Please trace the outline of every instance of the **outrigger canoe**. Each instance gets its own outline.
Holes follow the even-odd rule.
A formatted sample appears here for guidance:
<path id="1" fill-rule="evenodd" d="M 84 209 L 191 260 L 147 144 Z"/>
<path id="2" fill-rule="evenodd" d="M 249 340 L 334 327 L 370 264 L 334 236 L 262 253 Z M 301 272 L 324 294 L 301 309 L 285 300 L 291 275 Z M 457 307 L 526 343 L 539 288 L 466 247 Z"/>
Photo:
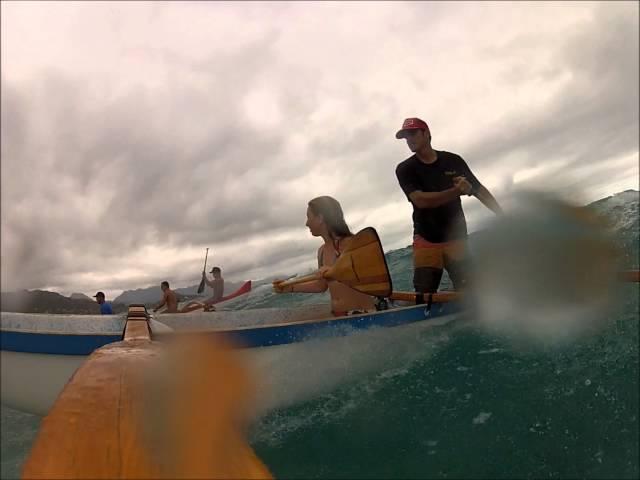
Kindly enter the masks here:
<path id="1" fill-rule="evenodd" d="M 190 313 L 200 311 L 210 312 L 215 310 L 211 306 L 216 305 L 221 306 L 223 303 L 251 292 L 251 280 L 247 280 L 235 291 L 213 302 L 205 303 L 206 299 L 203 297 L 199 300 L 191 300 L 184 302 L 180 302 L 178 305 L 178 311 L 181 313 Z M 161 312 L 162 313 L 166 313 L 166 308 Z"/>
<path id="2" fill-rule="evenodd" d="M 416 330 L 454 320 L 464 309 L 455 294 L 434 294 L 425 299 L 406 293 L 407 298 L 392 291 L 391 280 L 381 244 L 375 228 L 367 227 L 352 237 L 347 247 L 329 270 L 284 282 L 295 283 L 317 278 L 332 278 L 378 299 L 378 311 L 334 318 L 326 306 L 305 307 L 288 309 L 261 309 L 193 314 L 165 314 L 157 316 L 161 322 L 149 322 L 151 340 L 170 341 L 182 331 L 199 332 L 223 340 L 249 359 L 255 373 L 262 403 L 257 408 L 266 410 L 293 402 L 331 387 L 378 364 L 400 358 L 409 350 L 407 343 L 416 338 Z M 34 315 L 2 312 L 0 327 L 2 403 L 23 411 L 45 414 L 75 371 L 95 349 L 124 339 L 126 317 L 90 317 L 50 315 Z M 414 305 L 389 308 L 387 299 L 407 300 Z"/>
<path id="3" fill-rule="evenodd" d="M 252 281 L 247 281 L 231 294 L 224 296 L 218 300 L 211 304 L 218 304 L 235 298 L 250 292 L 252 288 Z"/>
<path id="4" fill-rule="evenodd" d="M 245 282 L 236 290 L 228 295 L 221 297 L 219 300 L 205 304 L 204 301 L 192 300 L 182 302 L 178 304 L 178 310 L 182 313 L 190 313 L 196 311 L 214 311 L 208 308 L 214 305 L 218 305 L 218 309 L 226 302 L 251 292 L 252 286 L 251 280 Z M 162 313 L 166 312 L 165 308 Z"/>
<path id="5" fill-rule="evenodd" d="M 287 404 L 317 391 L 319 382 L 328 387 L 384 359 L 385 348 L 392 357 L 406 349 L 406 344 L 419 330 L 454 320 L 463 310 L 461 302 L 452 300 L 441 294 L 428 304 L 397 307 L 375 312 L 341 317 L 332 317 L 326 305 L 319 305 L 286 309 L 274 308 L 202 313 L 160 315 L 151 323 L 152 339 L 166 342 L 182 331 L 198 331 L 214 336 L 223 336 L 237 346 L 238 351 L 247 356 L 255 366 L 260 384 L 264 386 L 263 408 L 267 409 Z M 105 345 L 123 340 L 126 316 L 96 316 L 31 314 L 2 312 L 0 326 L 1 402 L 9 407 L 40 415 L 45 415 L 71 376 L 93 351 Z"/>

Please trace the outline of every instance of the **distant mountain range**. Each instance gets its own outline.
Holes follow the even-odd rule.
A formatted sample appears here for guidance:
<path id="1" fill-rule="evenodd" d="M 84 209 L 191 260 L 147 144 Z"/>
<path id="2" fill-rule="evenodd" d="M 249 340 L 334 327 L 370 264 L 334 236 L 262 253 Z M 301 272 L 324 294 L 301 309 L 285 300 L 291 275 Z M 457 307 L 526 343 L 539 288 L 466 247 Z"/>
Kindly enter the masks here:
<path id="1" fill-rule="evenodd" d="M 87 300 L 92 301 L 94 300 L 90 297 L 82 293 L 72 293 L 69 297 L 70 299 L 75 300 Z"/>
<path id="2" fill-rule="evenodd" d="M 55 292 L 38 290 L 24 290 L 16 292 L 0 292 L 0 310 L 10 312 L 40 313 L 81 314 L 99 314 L 99 308 L 95 300 L 82 293 L 73 293 L 69 298 Z M 633 190 L 628 190 L 602 199 L 587 205 L 600 214 L 606 215 L 616 232 L 618 239 L 630 253 L 629 264 L 632 268 L 637 268 L 640 260 L 638 241 L 638 232 L 640 228 L 640 192 Z M 125 312 L 128 304 L 139 303 L 151 306 L 159 302 L 162 293 L 158 286 L 125 291 L 113 300 L 112 305 L 115 313 Z M 198 284 L 186 287 L 175 289 L 181 301 L 205 296 L 197 294 Z M 225 294 L 231 293 L 241 286 L 242 282 L 225 282 Z M 204 294 L 211 294 L 208 287 Z"/>
<path id="3" fill-rule="evenodd" d="M 81 298 L 76 294 L 75 298 L 66 297 L 56 292 L 37 290 L 30 291 L 24 290 L 16 292 L 2 292 L 0 295 L 0 307 L 2 311 L 9 312 L 36 313 L 77 314 L 100 314 L 99 307 L 96 302 L 85 295 Z M 114 303 L 112 306 L 115 313 L 126 312 L 126 306 L 122 304 L 118 304 Z"/>
<path id="4" fill-rule="evenodd" d="M 95 300 L 82 293 L 74 293 L 70 296 L 66 297 L 56 292 L 41 290 L 24 290 L 15 292 L 0 292 L 0 310 L 7 312 L 39 313 L 74 314 L 99 314 L 99 307 Z M 160 301 L 162 294 L 158 286 L 125 291 L 111 302 L 114 313 L 121 313 L 126 312 L 128 304 L 141 303 L 151 307 Z M 207 298 L 197 294 L 198 284 L 187 287 L 175 289 L 180 301 L 188 300 L 196 298 Z M 225 294 L 231 293 L 241 286 L 245 282 L 225 282 Z M 207 290 L 203 293 L 210 294 L 210 289 Z"/>

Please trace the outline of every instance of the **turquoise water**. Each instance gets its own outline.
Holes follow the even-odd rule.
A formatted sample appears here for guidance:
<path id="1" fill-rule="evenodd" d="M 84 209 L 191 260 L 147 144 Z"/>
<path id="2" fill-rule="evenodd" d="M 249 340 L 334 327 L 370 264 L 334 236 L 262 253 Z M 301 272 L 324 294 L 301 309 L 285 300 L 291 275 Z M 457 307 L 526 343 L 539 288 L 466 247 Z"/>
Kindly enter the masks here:
<path id="1" fill-rule="evenodd" d="M 414 350 L 404 363 L 397 363 L 360 377 L 320 397 L 269 413 L 250 431 L 250 440 L 256 451 L 277 478 L 640 478 L 639 443 L 639 363 L 638 352 L 639 284 L 620 284 L 615 308 L 604 314 L 599 328 L 561 345 L 510 341 L 481 329 L 473 318 L 427 330 L 407 348 Z M 16 478 L 39 425 L 40 418 L 1 407 L 1 478 Z M 258 286 L 248 302 L 236 302 L 235 309 L 318 303 L 318 295 L 271 295 L 268 285 Z M 407 248 L 388 253 L 388 261 L 397 290 L 410 288 L 411 252 Z M 638 220 L 620 230 L 628 268 L 638 267 Z"/>
<path id="2" fill-rule="evenodd" d="M 567 348 L 514 349 L 510 344 L 477 330 L 471 323 L 443 327 L 424 338 L 425 356 L 405 367 L 379 373 L 345 386 L 330 394 L 298 406 L 273 413 L 254 429 L 254 447 L 278 478 L 635 478 L 640 474 L 638 458 L 638 285 L 625 285 L 620 311 L 614 313 L 606 331 Z"/>
<path id="3" fill-rule="evenodd" d="M 0 406 L 0 478 L 5 479 L 18 478 L 21 466 L 27 455 L 39 427 L 40 421 L 40 417 L 24 413 L 2 406 Z"/>

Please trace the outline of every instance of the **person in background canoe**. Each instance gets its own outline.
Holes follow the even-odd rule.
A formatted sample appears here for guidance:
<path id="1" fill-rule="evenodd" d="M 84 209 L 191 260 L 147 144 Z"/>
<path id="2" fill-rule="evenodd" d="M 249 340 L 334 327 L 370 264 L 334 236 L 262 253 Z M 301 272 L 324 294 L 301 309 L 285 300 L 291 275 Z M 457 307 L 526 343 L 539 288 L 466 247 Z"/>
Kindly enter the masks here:
<path id="1" fill-rule="evenodd" d="M 166 309 L 164 313 L 178 313 L 177 306 L 177 297 L 174 291 L 170 289 L 168 281 L 163 281 L 161 284 L 161 288 L 163 292 L 163 296 L 161 301 L 153 310 L 153 312 L 157 312 L 161 308 L 166 305 Z"/>
<path id="2" fill-rule="evenodd" d="M 113 314 L 112 306 L 110 302 L 106 302 L 104 292 L 100 291 L 98 291 L 94 297 L 96 300 L 100 307 L 100 313 L 104 315 L 109 315 Z"/>
<path id="3" fill-rule="evenodd" d="M 213 295 L 202 303 L 206 305 L 211 305 L 216 302 L 217 302 L 223 297 L 224 289 L 224 280 L 221 274 L 221 269 L 217 266 L 212 268 L 210 272 L 213 276 L 212 280 L 208 279 L 205 272 L 202 274 L 206 284 L 213 289 Z"/>
<path id="4" fill-rule="evenodd" d="M 213 295 L 203 302 L 192 300 L 180 309 L 178 313 L 187 313 L 201 309 L 206 312 L 212 312 L 216 310 L 214 303 L 218 302 L 222 299 L 224 290 L 224 280 L 221 274 L 221 269 L 218 267 L 213 267 L 210 272 L 213 276 L 212 280 L 208 279 L 205 272 L 203 271 L 202 276 L 206 284 L 213 288 Z"/>
<path id="5" fill-rule="evenodd" d="M 428 125 L 420 118 L 407 118 L 396 135 L 396 139 L 405 139 L 409 148 L 415 154 L 399 164 L 396 169 L 396 176 L 401 187 L 413 207 L 413 217 L 414 235 L 413 242 L 414 264 L 414 276 L 413 280 L 415 291 L 423 293 L 433 293 L 437 291 L 442 277 L 443 269 L 446 269 L 456 290 L 463 289 L 467 281 L 468 255 L 466 246 L 467 228 L 460 197 L 464 195 L 473 195 L 496 214 L 501 214 L 502 210 L 493 196 L 480 182 L 471 171 L 465 161 L 457 154 L 433 149 L 431 145 L 432 138 Z"/>
<path id="6" fill-rule="evenodd" d="M 319 248 L 317 254 L 318 266 L 320 270 L 326 270 L 333 265 L 340 254 L 345 248 L 353 235 L 345 221 L 343 211 L 338 201 L 329 196 L 322 196 L 312 199 L 308 204 L 306 225 L 314 237 L 322 237 L 324 243 Z M 278 293 L 322 293 L 328 289 L 330 293 L 332 313 L 336 316 L 341 316 L 349 314 L 375 311 L 373 298 L 336 281 L 320 279 L 308 282 L 282 287 L 278 286 L 283 280 L 274 280 L 274 290 Z"/>

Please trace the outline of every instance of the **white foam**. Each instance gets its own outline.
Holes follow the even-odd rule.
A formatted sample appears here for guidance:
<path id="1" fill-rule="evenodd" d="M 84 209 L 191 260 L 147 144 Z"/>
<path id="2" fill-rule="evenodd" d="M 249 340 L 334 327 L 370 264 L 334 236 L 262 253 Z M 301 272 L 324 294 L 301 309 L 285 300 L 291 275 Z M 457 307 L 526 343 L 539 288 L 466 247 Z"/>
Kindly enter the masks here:
<path id="1" fill-rule="evenodd" d="M 475 246 L 473 285 L 478 286 L 473 295 L 481 324 L 491 332 L 503 334 L 509 337 L 548 343 L 563 343 L 574 340 L 602 325 L 611 307 L 614 296 L 616 265 L 615 248 L 609 233 L 597 219 L 587 211 L 549 196 L 530 192 L 514 198 L 515 207 L 510 214 L 497 219 L 478 240 Z"/>
<path id="2" fill-rule="evenodd" d="M 481 412 L 473 419 L 472 423 L 475 424 L 485 424 L 492 415 L 492 412 Z"/>

